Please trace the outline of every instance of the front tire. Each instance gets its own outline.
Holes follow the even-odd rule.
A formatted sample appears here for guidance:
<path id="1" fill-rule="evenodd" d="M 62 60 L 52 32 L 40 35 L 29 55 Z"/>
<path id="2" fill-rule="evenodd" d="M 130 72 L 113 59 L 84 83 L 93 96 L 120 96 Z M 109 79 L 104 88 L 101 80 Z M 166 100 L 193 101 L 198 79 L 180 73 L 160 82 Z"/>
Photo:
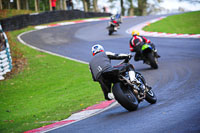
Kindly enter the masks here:
<path id="1" fill-rule="evenodd" d="M 149 90 L 146 94 L 145 100 L 150 103 L 152 104 L 156 103 L 157 99 L 157 98 L 154 92 L 152 91 L 154 90 Z M 136 72 L 136 76 L 139 81 L 143 83 L 141 84 L 144 84 L 145 86 L 146 82 L 143 76 L 138 72 Z"/>
<path id="2" fill-rule="evenodd" d="M 118 83 L 114 84 L 114 85 L 112 90 L 116 100 L 126 109 L 129 111 L 133 111 L 137 109 L 138 108 L 138 104 L 139 104 L 138 100 L 131 89 L 126 88 L 123 84 L 119 83 Z"/>
<path id="3" fill-rule="evenodd" d="M 109 30 L 109 31 L 108 35 L 112 35 L 113 31 Z"/>
<path id="4" fill-rule="evenodd" d="M 108 35 L 112 35 L 112 34 L 114 31 L 114 26 L 111 25 L 109 28 L 109 32 Z"/>
<path id="5" fill-rule="evenodd" d="M 146 93 L 146 97 L 145 100 L 150 103 L 152 104 L 156 103 L 157 99 L 156 95 L 155 94 L 152 90 L 150 90 Z"/>

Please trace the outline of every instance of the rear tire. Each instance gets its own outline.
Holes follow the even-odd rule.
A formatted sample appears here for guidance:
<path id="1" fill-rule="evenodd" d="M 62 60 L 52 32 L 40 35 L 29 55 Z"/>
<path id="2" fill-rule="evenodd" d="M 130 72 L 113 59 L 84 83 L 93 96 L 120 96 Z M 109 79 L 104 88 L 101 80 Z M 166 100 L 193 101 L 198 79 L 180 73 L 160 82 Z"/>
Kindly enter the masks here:
<path id="1" fill-rule="evenodd" d="M 150 62 L 151 67 L 155 69 L 159 68 L 158 67 L 158 63 L 157 65 L 156 58 L 152 55 L 151 51 L 150 54 L 149 52 L 147 56 Z"/>
<path id="2" fill-rule="evenodd" d="M 126 89 L 124 85 L 120 83 L 115 83 L 112 89 L 112 90 L 116 100 L 126 109 L 129 111 L 133 111 L 137 109 L 138 108 L 138 104 L 139 104 L 138 100 L 132 91 L 133 90 L 131 90 L 127 88 Z"/>

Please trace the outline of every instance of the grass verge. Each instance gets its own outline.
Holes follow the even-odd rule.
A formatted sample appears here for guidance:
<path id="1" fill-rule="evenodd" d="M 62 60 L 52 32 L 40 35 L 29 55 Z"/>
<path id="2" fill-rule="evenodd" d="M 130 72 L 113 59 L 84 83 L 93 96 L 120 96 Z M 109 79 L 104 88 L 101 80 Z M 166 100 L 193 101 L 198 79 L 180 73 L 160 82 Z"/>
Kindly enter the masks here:
<path id="1" fill-rule="evenodd" d="M 187 34 L 200 34 L 200 11 L 196 11 L 194 12 L 190 12 L 182 14 L 170 16 L 160 21 L 158 21 L 149 25 L 149 26 L 144 27 L 143 30 L 147 31 L 158 32 L 172 33 Z"/>
<path id="2" fill-rule="evenodd" d="M 26 14 L 35 13 L 35 11 L 27 10 L 19 10 L 11 9 L 13 10 L 7 9 L 3 9 L 5 10 L 0 10 L 0 19 L 2 19 L 14 16 L 19 15 Z"/>
<path id="3" fill-rule="evenodd" d="M 12 75 L 12 77 L 4 81 L 0 81 L 0 131 L 5 133 L 9 132 L 21 132 L 40 127 L 66 118 L 74 112 L 80 110 L 104 100 L 101 90 L 98 84 L 93 82 L 87 64 L 83 64 L 63 58 L 51 55 L 41 52 L 37 51 L 26 46 L 22 44 L 17 41 L 17 35 L 24 32 L 29 30 L 33 28 L 27 28 L 25 29 L 9 32 L 7 34 L 9 38 L 9 43 L 11 48 L 12 56 L 14 62 L 18 60 L 22 62 L 18 64 L 15 68 L 22 66 L 23 70 L 15 72 L 19 74 Z"/>

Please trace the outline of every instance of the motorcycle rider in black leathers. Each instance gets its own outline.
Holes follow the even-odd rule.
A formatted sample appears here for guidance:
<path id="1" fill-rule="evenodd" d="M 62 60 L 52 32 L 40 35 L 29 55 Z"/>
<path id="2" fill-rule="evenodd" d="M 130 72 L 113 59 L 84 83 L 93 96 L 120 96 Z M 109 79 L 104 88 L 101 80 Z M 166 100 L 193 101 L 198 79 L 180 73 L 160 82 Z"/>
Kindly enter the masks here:
<path id="1" fill-rule="evenodd" d="M 111 92 L 111 87 L 112 81 L 111 83 L 112 78 L 111 77 L 106 75 L 107 73 L 112 72 L 114 76 L 114 72 L 119 70 L 119 66 L 117 67 L 113 67 L 111 64 L 111 59 L 115 59 L 118 60 L 131 58 L 132 55 L 128 54 L 117 54 L 110 52 L 104 52 L 104 48 L 101 45 L 97 44 L 92 47 L 92 51 L 93 57 L 89 63 L 90 70 L 94 81 L 98 81 L 100 84 L 106 100 L 112 100 L 114 97 L 112 93 Z M 127 63 L 122 66 L 120 66 L 120 70 L 124 69 L 128 69 L 130 67 L 135 68 L 130 64 Z"/>
<path id="2" fill-rule="evenodd" d="M 151 46 L 154 51 L 157 58 L 158 58 L 161 56 L 157 54 L 157 51 L 154 44 L 149 40 L 143 36 L 139 36 L 139 32 L 137 30 L 133 30 L 132 33 L 132 38 L 130 40 L 130 51 L 132 52 L 136 52 L 134 59 L 136 61 L 142 60 L 141 59 L 141 49 L 142 45 L 146 43 L 147 44 L 151 45 Z"/>

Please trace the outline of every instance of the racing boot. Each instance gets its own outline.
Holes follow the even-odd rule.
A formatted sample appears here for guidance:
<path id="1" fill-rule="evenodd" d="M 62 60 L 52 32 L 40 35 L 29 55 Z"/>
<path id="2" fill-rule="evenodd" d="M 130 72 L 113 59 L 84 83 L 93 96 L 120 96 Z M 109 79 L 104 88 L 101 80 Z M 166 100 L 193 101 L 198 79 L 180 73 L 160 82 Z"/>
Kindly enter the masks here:
<path id="1" fill-rule="evenodd" d="M 119 26 L 118 24 L 117 29 L 120 29 L 120 25 Z"/>
<path id="2" fill-rule="evenodd" d="M 109 92 L 111 93 L 108 93 L 108 97 L 110 101 L 111 100 L 115 99 L 113 93 Z"/>
<path id="3" fill-rule="evenodd" d="M 114 28 L 114 31 L 118 31 L 116 30 L 118 29 L 116 25 Z"/>
<path id="4" fill-rule="evenodd" d="M 156 58 L 160 58 L 162 56 L 158 55 L 157 50 L 158 49 L 155 49 L 154 52 L 154 54 Z"/>
<path id="5" fill-rule="evenodd" d="M 141 54 L 137 53 L 136 52 L 134 59 L 136 61 L 142 60 Z"/>

